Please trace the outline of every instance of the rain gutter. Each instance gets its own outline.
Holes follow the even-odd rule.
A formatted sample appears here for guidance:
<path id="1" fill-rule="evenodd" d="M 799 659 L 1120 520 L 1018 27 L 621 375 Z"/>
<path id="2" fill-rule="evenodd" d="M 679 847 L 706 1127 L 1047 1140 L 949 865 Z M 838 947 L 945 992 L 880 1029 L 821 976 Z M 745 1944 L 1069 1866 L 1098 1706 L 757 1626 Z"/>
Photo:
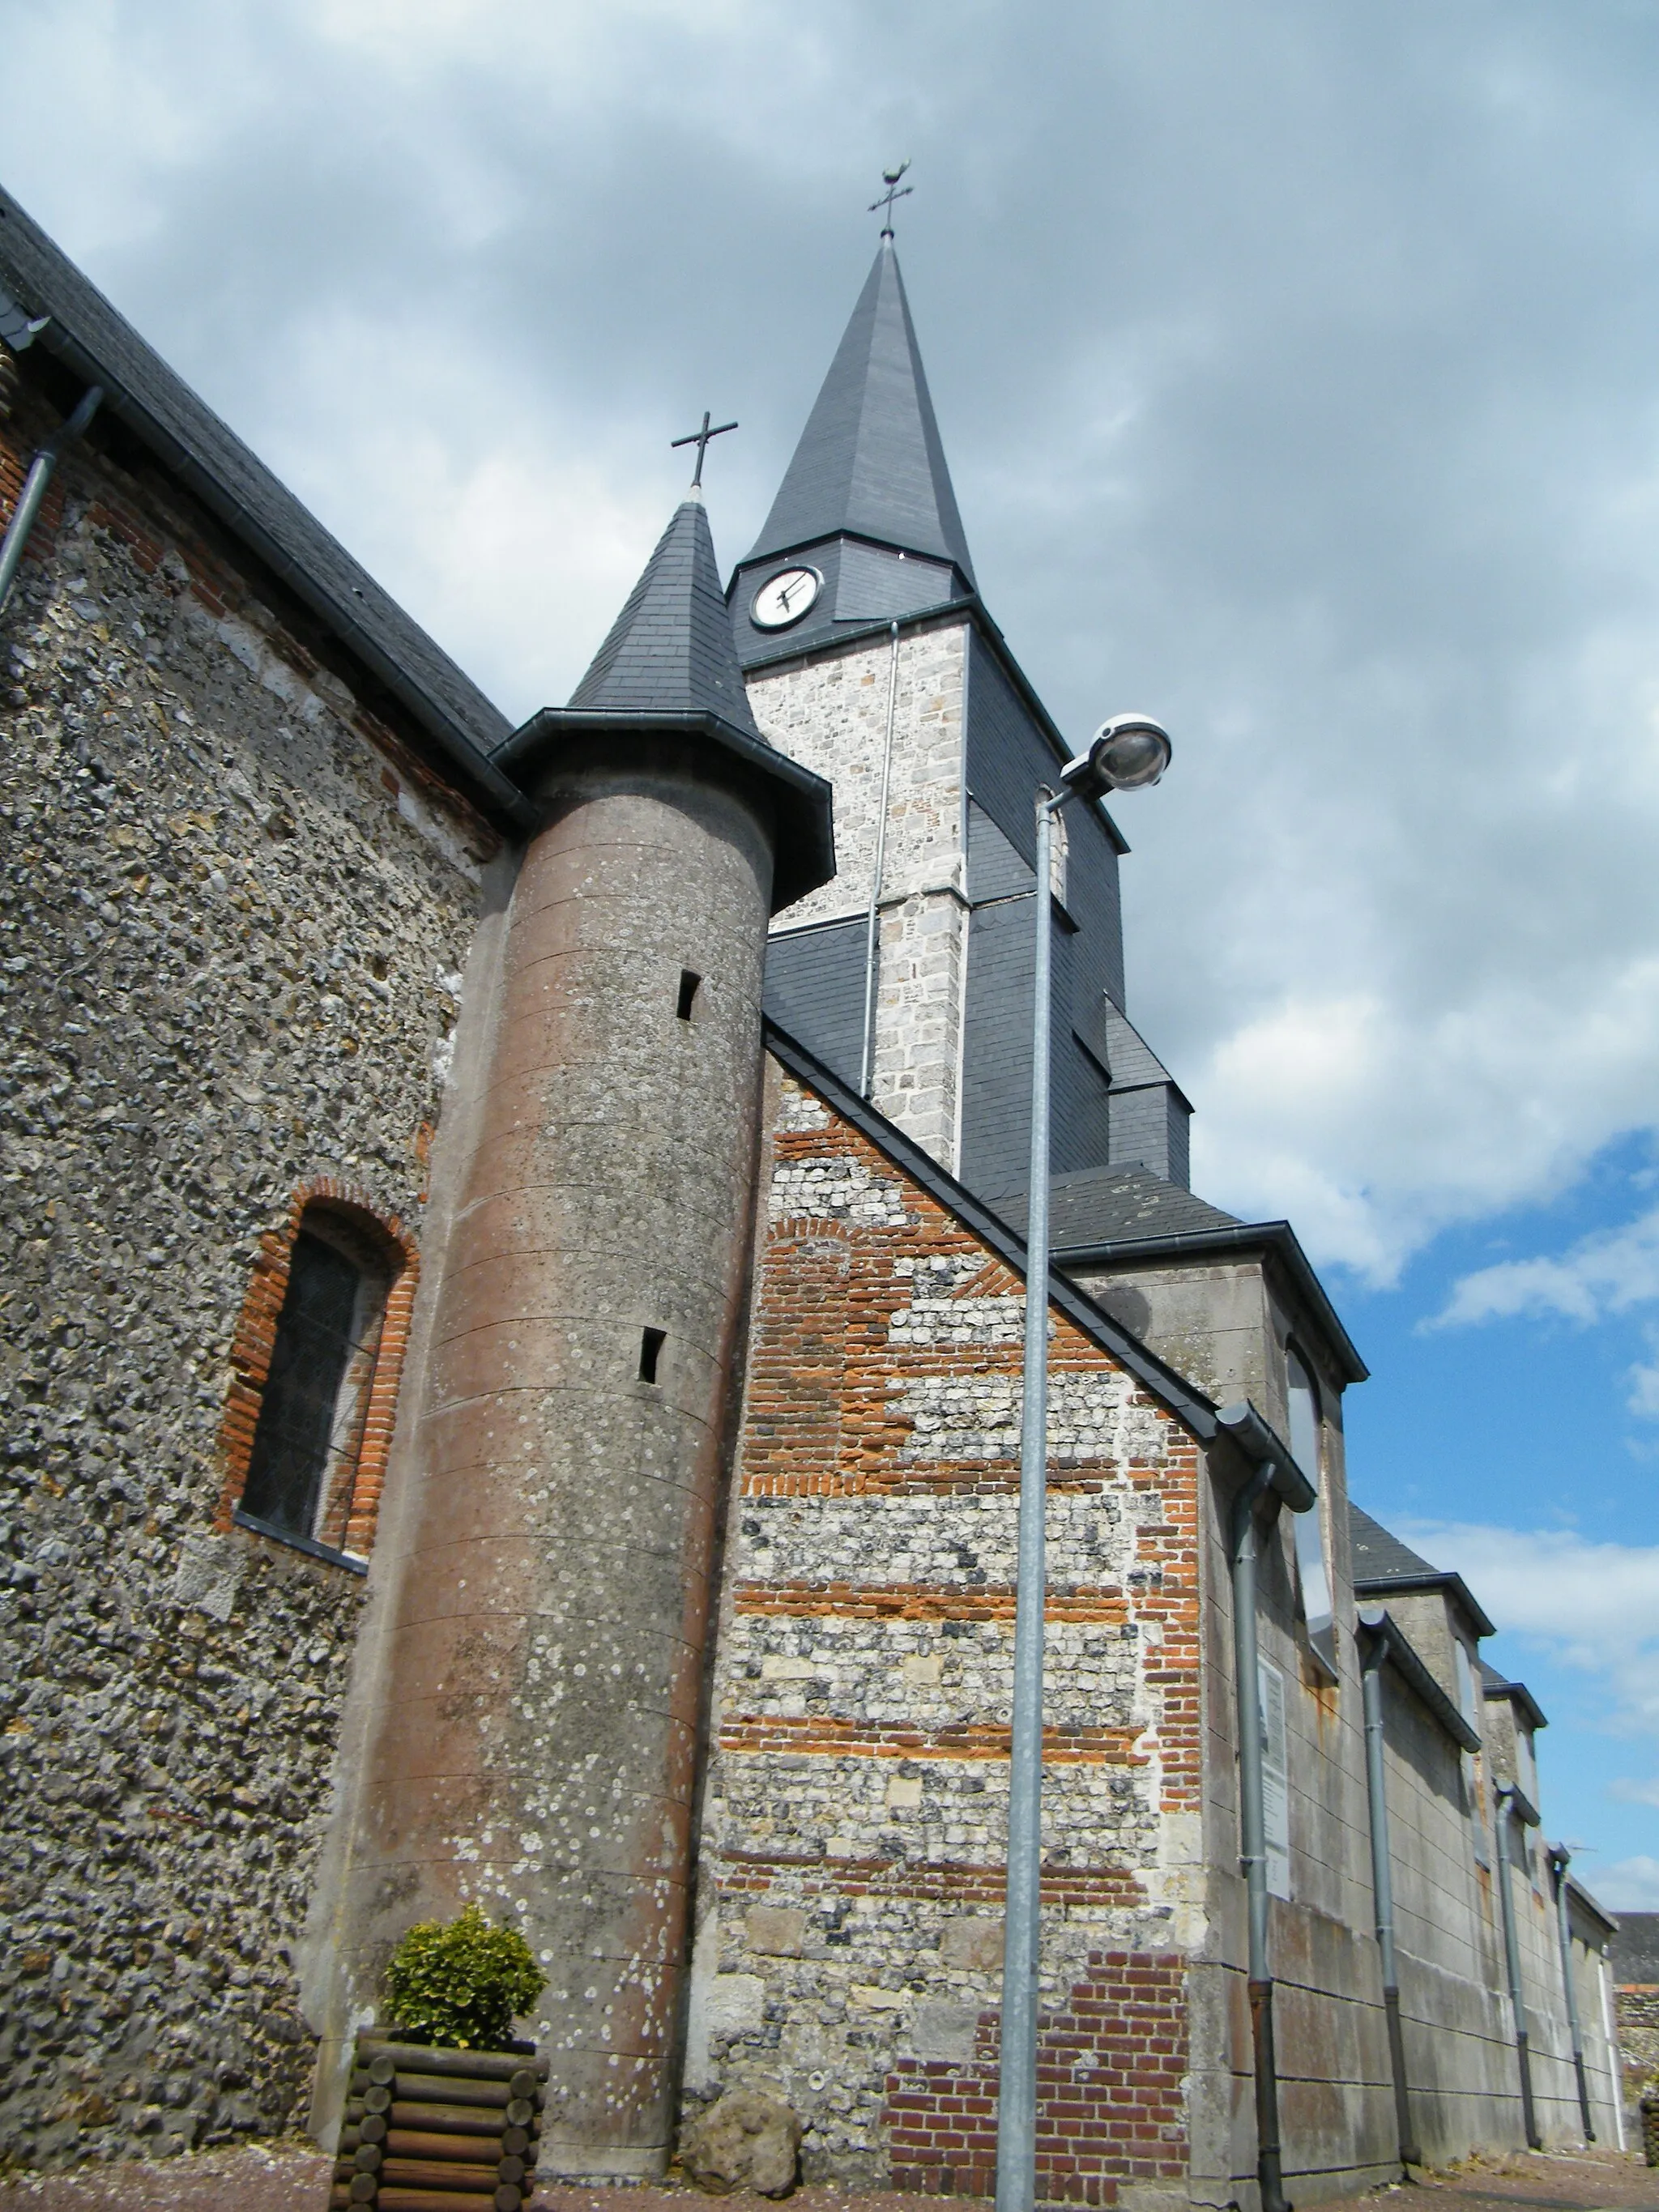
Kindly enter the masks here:
<path id="1" fill-rule="evenodd" d="M 1255 1407 L 1247 1401 L 1221 1408 L 1215 1419 L 1254 1467 L 1234 1498 L 1230 1518 L 1229 1559 L 1231 1571 L 1240 1790 L 1241 1869 L 1246 1881 L 1248 1915 L 1248 1992 L 1251 2024 L 1261 2212 L 1291 2212 L 1284 2193 L 1269 1942 L 1258 1619 L 1258 1515 L 1265 1503 L 1269 1528 L 1283 1504 L 1300 1513 L 1314 1507 L 1316 1487 Z"/>

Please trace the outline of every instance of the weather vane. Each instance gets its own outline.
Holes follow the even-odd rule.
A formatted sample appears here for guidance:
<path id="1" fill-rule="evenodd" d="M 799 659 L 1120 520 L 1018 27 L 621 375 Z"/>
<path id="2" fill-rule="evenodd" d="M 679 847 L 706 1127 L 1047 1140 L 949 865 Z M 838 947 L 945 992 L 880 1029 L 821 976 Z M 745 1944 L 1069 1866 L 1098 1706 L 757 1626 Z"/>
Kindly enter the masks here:
<path id="1" fill-rule="evenodd" d="M 883 178 L 887 189 L 884 195 L 870 205 L 869 212 L 882 210 L 884 214 L 884 225 L 881 234 L 884 239 L 892 238 L 892 206 L 896 198 L 911 195 L 914 187 L 905 186 L 901 189 L 899 181 L 912 164 L 908 158 L 895 169 L 883 171 Z"/>
<path id="2" fill-rule="evenodd" d="M 700 430 L 671 441 L 671 450 L 695 444 L 697 448 L 696 468 L 691 483 L 692 488 L 701 489 L 702 473 L 707 447 L 714 438 L 738 428 L 738 423 L 734 421 L 711 428 L 711 414 L 706 410 Z"/>

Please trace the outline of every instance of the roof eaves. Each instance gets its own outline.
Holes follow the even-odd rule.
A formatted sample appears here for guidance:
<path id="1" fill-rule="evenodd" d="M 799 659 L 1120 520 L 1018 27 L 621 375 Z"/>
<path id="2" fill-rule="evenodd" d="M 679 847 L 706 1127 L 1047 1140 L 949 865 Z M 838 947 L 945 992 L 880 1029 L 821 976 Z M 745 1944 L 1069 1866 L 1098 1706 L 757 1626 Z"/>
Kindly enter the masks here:
<path id="1" fill-rule="evenodd" d="M 1457 1573 L 1434 1571 L 1424 1574 L 1406 1574 L 1372 1578 L 1355 1577 L 1353 1586 L 1356 1595 L 1385 1596 L 1390 1593 L 1437 1591 L 1450 1593 L 1461 1604 L 1478 1637 L 1497 1634 L 1496 1628 Z"/>
<path id="2" fill-rule="evenodd" d="M 489 763 L 489 744 L 509 726 L 507 720 L 243 442 L 197 396 L 10 198 L 0 191 L 0 266 L 46 318 L 33 340 L 83 383 L 103 388 L 103 405 L 397 697 L 469 782 L 474 797 L 521 830 L 531 822 L 523 798 Z M 446 667 L 467 705 L 464 712 L 448 704 L 415 673 L 396 647 L 399 629 Z M 208 428 L 260 496 L 260 513 L 189 439 L 189 417 Z M 64 271 L 63 289 L 84 291 L 109 325 L 115 345 L 76 331 L 74 307 L 49 280 L 54 269 Z M 156 395 L 155 404 L 143 398 L 115 362 L 118 346 L 128 349 Z M 334 589 L 315 573 L 299 541 L 308 538 L 338 573 L 345 591 Z M 17 266 L 5 249 L 21 245 L 30 266 Z M 161 411 L 172 398 L 171 422 Z"/>
<path id="3" fill-rule="evenodd" d="M 516 780 L 551 742 L 571 735 L 632 735 L 702 738 L 713 742 L 752 776 L 769 786 L 788 840 L 788 866 L 782 850 L 773 888 L 774 911 L 780 910 L 832 878 L 836 872 L 832 787 L 825 779 L 711 710 L 544 708 L 531 717 L 493 750 L 490 760 L 498 771 L 510 777 L 533 822 L 540 823 L 540 811 Z"/>
<path id="4" fill-rule="evenodd" d="M 1620 1932 L 1621 1922 L 1604 1907 L 1575 1875 L 1569 1871 L 1565 1878 L 1571 1901 L 1578 1906 L 1610 1934 Z"/>
<path id="5" fill-rule="evenodd" d="M 1023 1278 L 1027 1273 L 1027 1247 L 1000 1218 L 769 1016 L 764 1024 L 766 1047 L 787 1070 L 803 1082 Z M 1214 1404 L 1154 1354 L 1058 1271 L 1051 1269 L 1048 1294 L 1051 1305 L 1119 1362 L 1185 1424 L 1200 1441 L 1211 1442 L 1220 1433 Z"/>
<path id="6" fill-rule="evenodd" d="M 1502 1698 L 1522 1709 L 1534 1731 L 1549 1725 L 1547 1717 L 1524 1684 L 1498 1678 L 1495 1680 L 1483 1679 L 1483 1694 L 1488 1698 Z"/>
<path id="7" fill-rule="evenodd" d="M 1352 1340 L 1288 1221 L 1179 1231 L 1142 1238 L 1124 1238 L 1056 1249 L 1055 1263 L 1069 1269 L 1091 1266 L 1109 1266 L 1118 1261 L 1155 1259 L 1161 1256 L 1193 1257 L 1231 1251 L 1271 1250 L 1280 1261 L 1335 1354 L 1348 1382 L 1359 1382 L 1369 1379 L 1370 1371 Z"/>
<path id="8" fill-rule="evenodd" d="M 1361 1608 L 1359 1618 L 1361 1627 L 1384 1645 L 1383 1656 L 1447 1735 L 1463 1749 L 1473 1753 L 1481 1749 L 1482 1736 L 1451 1699 L 1385 1607 Z"/>

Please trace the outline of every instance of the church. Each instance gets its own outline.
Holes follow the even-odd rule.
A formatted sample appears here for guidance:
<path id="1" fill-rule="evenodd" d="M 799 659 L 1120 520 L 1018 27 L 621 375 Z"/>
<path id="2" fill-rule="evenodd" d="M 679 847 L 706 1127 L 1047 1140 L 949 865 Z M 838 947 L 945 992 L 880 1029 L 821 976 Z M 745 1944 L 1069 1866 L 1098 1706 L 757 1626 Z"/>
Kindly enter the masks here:
<path id="1" fill-rule="evenodd" d="M 1074 805 L 1039 885 L 1035 804 L 1073 754 L 980 595 L 890 232 L 886 230 L 758 539 L 723 580 L 700 489 L 679 504 L 573 698 L 515 727 L 204 405 L 14 201 L 0 193 L 0 599 L 5 1464 L 1 1871 L 9 1920 L 0 2159 L 22 2167 L 172 2154 L 305 2126 L 331 2144 L 356 2033 L 386 2022 L 380 1975 L 404 1930 L 473 1901 L 522 1930 L 548 1978 L 529 2036 L 550 2067 L 541 2172 L 624 2183 L 662 2177 L 689 2123 L 730 2087 L 762 2088 L 799 2118 L 805 2178 L 972 2197 L 994 2182 L 1036 932 L 1048 928 L 1054 1010 L 1037 2166 L 1044 2201 L 1280 2210 L 1480 2148 L 1621 2139 L 1603 1912 L 1545 1838 L 1529 1693 L 1484 1663 L 1479 1596 L 1349 1504 L 1342 1401 L 1367 1370 L 1287 1222 L 1241 1222 L 1189 1188 L 1188 1103 L 1126 980 L 1118 878 L 1128 847 L 1104 804 Z"/>

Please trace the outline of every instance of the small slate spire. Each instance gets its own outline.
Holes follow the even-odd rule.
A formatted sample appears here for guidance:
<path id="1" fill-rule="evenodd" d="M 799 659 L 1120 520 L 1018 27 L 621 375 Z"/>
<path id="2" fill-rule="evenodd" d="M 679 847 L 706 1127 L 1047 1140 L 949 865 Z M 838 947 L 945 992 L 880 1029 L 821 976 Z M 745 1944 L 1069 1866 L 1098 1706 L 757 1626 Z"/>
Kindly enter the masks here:
<path id="1" fill-rule="evenodd" d="M 612 629 L 570 701 L 570 708 L 648 714 L 712 713 L 744 736 L 764 744 L 750 707 L 737 655 L 707 515 L 700 494 L 695 491 L 678 507 Z"/>
<path id="2" fill-rule="evenodd" d="M 974 586 L 971 564 L 890 232 L 884 232 L 873 264 L 749 563 L 845 533 L 954 563 L 969 586 Z"/>

